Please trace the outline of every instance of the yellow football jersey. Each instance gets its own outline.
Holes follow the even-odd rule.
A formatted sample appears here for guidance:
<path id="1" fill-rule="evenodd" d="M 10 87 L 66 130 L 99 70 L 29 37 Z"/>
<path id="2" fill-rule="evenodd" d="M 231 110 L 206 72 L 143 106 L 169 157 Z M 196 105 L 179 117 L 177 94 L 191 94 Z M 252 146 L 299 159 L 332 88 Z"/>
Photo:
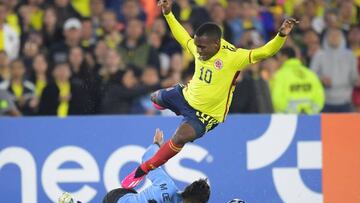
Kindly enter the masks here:
<path id="1" fill-rule="evenodd" d="M 205 61 L 199 59 L 199 56 L 194 40 L 186 31 L 176 19 L 172 13 L 168 13 L 165 17 L 176 40 L 189 52 L 195 57 L 195 72 L 190 82 L 184 87 L 183 92 L 185 98 L 189 105 L 195 109 L 213 117 L 220 122 L 224 122 L 227 113 L 232 100 L 232 97 L 235 85 L 235 80 L 240 71 L 244 69 L 248 64 L 253 63 L 273 55 L 279 50 L 284 43 L 286 38 L 278 35 L 272 40 L 262 47 L 251 50 L 237 48 L 233 45 L 223 39 L 221 41 L 220 50 L 211 58 Z"/>
<path id="2" fill-rule="evenodd" d="M 204 61 L 198 59 L 199 55 L 196 51 L 196 47 L 192 38 L 187 44 L 188 50 L 195 56 L 195 72 L 191 81 L 187 84 L 183 90 L 184 97 L 193 108 L 211 116 L 221 122 L 223 122 L 231 103 L 235 80 L 240 70 L 241 70 L 249 64 L 249 56 L 250 50 L 241 49 L 237 49 L 231 44 L 221 39 L 221 47 L 217 54 L 208 60 Z"/>

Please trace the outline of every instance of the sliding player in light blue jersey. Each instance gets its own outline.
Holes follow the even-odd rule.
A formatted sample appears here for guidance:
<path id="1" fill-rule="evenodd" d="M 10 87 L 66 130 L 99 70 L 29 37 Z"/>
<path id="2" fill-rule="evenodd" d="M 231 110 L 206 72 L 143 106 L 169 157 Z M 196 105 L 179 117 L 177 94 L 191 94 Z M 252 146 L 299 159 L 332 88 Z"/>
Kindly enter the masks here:
<path id="1" fill-rule="evenodd" d="M 210 195 L 210 188 L 206 180 L 200 179 L 187 186 L 184 191 L 180 191 L 170 176 L 166 173 L 161 166 L 150 172 L 146 177 L 152 182 L 151 186 L 138 193 L 135 190 L 131 189 L 118 188 L 111 191 L 103 198 L 103 203 L 204 203 L 208 202 Z M 164 142 L 163 137 L 163 132 L 157 128 L 154 138 L 153 144 L 150 145 L 142 157 L 143 162 L 149 159 L 157 152 Z M 59 203 L 81 203 L 80 201 L 76 201 L 74 197 L 69 193 L 64 193 L 59 199 Z"/>

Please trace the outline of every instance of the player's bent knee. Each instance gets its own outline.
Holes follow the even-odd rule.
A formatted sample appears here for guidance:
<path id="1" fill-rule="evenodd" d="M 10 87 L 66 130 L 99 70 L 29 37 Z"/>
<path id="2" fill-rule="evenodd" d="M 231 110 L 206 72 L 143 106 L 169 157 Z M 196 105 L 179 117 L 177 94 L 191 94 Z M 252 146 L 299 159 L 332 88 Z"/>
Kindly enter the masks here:
<path id="1" fill-rule="evenodd" d="M 188 136 L 181 134 L 175 134 L 172 139 L 172 142 L 176 145 L 182 146 L 186 144 L 186 143 L 191 141 Z"/>
<path id="2" fill-rule="evenodd" d="M 159 93 L 159 89 L 158 91 L 151 93 L 150 98 L 151 96 L 151 101 L 155 103 L 157 103 L 157 97 Z"/>
<path id="3" fill-rule="evenodd" d="M 173 143 L 177 145 L 184 145 L 188 142 L 191 142 L 197 139 L 196 132 L 193 128 L 193 127 L 186 123 L 183 123 L 179 128 L 175 133 L 175 134 L 172 139 Z"/>

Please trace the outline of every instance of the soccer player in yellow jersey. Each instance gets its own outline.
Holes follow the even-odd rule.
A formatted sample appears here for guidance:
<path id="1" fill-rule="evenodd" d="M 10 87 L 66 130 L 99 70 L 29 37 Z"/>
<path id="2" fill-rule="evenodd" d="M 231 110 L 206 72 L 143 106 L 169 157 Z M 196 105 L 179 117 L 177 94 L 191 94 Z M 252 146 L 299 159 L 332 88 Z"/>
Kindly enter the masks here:
<path id="1" fill-rule="evenodd" d="M 163 145 L 157 153 L 150 159 L 141 165 L 126 177 L 121 183 L 123 188 L 133 188 L 138 185 L 148 172 L 162 165 L 168 160 L 178 153 L 187 142 L 193 141 L 214 128 L 220 123 L 224 121 L 230 105 L 234 88 L 234 82 L 240 71 L 250 64 L 272 56 L 282 47 L 285 42 L 287 36 L 298 21 L 291 19 L 285 20 L 279 29 L 279 33 L 270 41 L 262 47 L 250 50 L 238 48 L 221 38 L 222 34 L 220 29 L 215 23 L 206 23 L 202 25 L 197 29 L 193 39 L 175 18 L 171 11 L 172 0 L 160 0 L 159 4 L 165 17 L 176 40 L 189 52 L 195 56 L 195 72 L 190 82 L 186 86 L 178 85 L 172 88 L 159 90 L 152 95 L 153 105 L 159 109 L 167 108 L 184 117 L 183 121 L 171 139 Z"/>

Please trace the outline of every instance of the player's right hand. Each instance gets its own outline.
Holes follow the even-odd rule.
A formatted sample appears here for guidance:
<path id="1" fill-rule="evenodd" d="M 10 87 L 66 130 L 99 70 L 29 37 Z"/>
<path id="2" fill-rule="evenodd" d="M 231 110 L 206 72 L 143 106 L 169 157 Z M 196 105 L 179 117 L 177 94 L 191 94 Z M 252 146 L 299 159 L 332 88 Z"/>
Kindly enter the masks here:
<path id="1" fill-rule="evenodd" d="M 280 36 L 287 36 L 289 34 L 296 24 L 299 24 L 299 21 L 293 18 L 289 18 L 285 20 L 284 21 L 281 26 L 280 25 L 279 32 Z"/>
<path id="2" fill-rule="evenodd" d="M 159 0 L 158 2 L 158 6 L 161 6 L 163 14 L 167 15 L 168 14 L 171 12 L 172 2 L 172 0 Z"/>

